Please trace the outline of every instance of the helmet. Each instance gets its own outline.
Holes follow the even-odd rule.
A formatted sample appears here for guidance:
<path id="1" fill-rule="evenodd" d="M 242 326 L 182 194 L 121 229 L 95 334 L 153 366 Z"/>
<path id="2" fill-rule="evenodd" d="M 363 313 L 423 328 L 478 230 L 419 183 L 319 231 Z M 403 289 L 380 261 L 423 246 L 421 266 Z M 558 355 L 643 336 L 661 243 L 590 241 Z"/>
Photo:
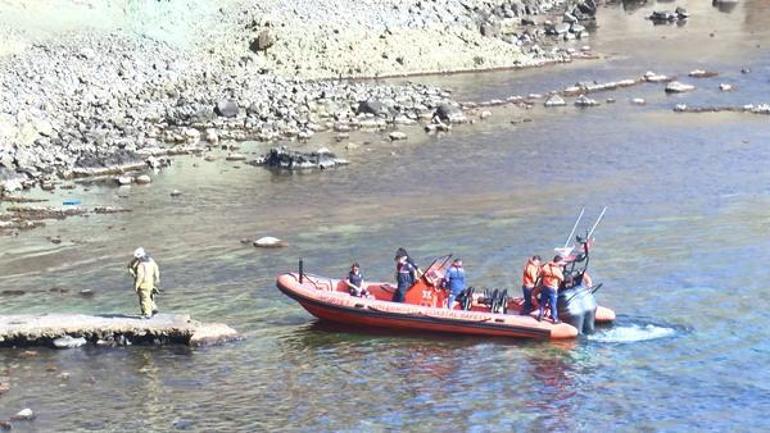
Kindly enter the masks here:
<path id="1" fill-rule="evenodd" d="M 133 256 L 138 259 L 139 259 L 145 256 L 146 254 L 145 250 L 141 247 L 139 247 L 134 251 Z"/>

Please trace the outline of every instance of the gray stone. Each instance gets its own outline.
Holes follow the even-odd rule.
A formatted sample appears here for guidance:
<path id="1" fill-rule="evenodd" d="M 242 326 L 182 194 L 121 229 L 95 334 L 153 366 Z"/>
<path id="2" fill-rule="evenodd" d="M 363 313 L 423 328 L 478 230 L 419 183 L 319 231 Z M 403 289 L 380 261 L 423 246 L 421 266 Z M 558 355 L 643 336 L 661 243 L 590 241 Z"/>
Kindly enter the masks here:
<path id="1" fill-rule="evenodd" d="M 435 117 L 444 122 L 455 123 L 462 123 L 467 121 L 466 116 L 460 108 L 456 106 L 444 103 L 438 106 L 435 112 Z"/>
<path id="2" fill-rule="evenodd" d="M 585 95 L 581 94 L 576 100 L 574 104 L 579 107 L 590 107 L 599 105 L 599 103 L 595 100 L 590 98 Z"/>
<path id="3" fill-rule="evenodd" d="M 232 99 L 225 99 L 218 101 L 214 108 L 214 112 L 219 116 L 227 118 L 232 118 L 237 116 L 239 112 L 239 108 L 237 102 Z"/>
<path id="4" fill-rule="evenodd" d="M 252 40 L 249 49 L 254 52 L 258 53 L 266 50 L 274 45 L 276 41 L 275 37 L 272 34 L 268 29 L 264 29 L 266 30 L 261 31 L 257 37 Z"/>
<path id="5" fill-rule="evenodd" d="M 376 116 L 383 116 L 389 114 L 389 110 L 381 101 L 373 99 L 368 100 L 359 102 L 359 104 L 356 110 L 356 114 L 372 114 Z"/>
<path id="6" fill-rule="evenodd" d="M 673 81 L 668 83 L 665 89 L 666 93 L 679 93 L 688 92 L 694 90 L 695 86 L 688 84 L 682 83 L 678 81 Z"/>
<path id="7" fill-rule="evenodd" d="M 399 140 L 403 140 L 407 139 L 407 137 L 406 133 L 399 131 L 394 131 L 389 134 L 389 136 L 390 140 L 394 141 Z"/>
<path id="8" fill-rule="evenodd" d="M 87 340 L 82 337 L 78 337 L 65 336 L 54 339 L 52 343 L 57 349 L 68 349 L 75 348 L 83 346 L 87 344 Z"/>
<path id="9" fill-rule="evenodd" d="M 554 95 L 549 96 L 544 103 L 544 106 L 547 107 L 566 106 L 566 101 L 560 96 L 556 94 L 552 94 Z"/>

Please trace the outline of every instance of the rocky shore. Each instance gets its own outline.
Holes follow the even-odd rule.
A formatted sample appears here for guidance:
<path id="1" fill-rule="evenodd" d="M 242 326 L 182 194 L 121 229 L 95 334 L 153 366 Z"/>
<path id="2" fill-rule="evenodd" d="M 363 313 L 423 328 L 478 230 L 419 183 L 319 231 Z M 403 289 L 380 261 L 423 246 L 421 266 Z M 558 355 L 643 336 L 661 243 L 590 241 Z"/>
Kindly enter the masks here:
<path id="1" fill-rule="evenodd" d="M 91 22 L 42 33 L 24 27 L 23 13 L 38 14 L 43 21 L 51 11 L 37 10 L 21 1 L 7 0 L 0 15 L 0 32 L 4 37 L 0 60 L 0 186 L 7 192 L 42 185 L 54 186 L 63 179 L 144 168 L 151 156 L 190 152 L 231 140 L 305 140 L 322 131 L 344 132 L 353 128 L 380 130 L 404 124 L 452 122 L 446 114 L 460 109 L 449 91 L 425 85 L 385 85 L 353 78 L 527 66 L 556 61 L 569 61 L 573 52 L 559 45 L 560 41 L 584 37 L 596 6 L 593 1 L 533 0 L 482 1 L 478 0 L 388 1 L 345 2 L 340 0 L 296 2 L 229 0 L 204 17 L 194 11 L 205 2 L 191 0 L 161 2 L 151 10 L 109 12 L 113 22 L 100 27 Z M 104 2 L 60 2 L 58 12 L 98 20 Z M 136 29 L 137 21 L 152 27 L 154 18 L 170 27 Z M 80 14 L 84 4 L 89 14 Z"/>

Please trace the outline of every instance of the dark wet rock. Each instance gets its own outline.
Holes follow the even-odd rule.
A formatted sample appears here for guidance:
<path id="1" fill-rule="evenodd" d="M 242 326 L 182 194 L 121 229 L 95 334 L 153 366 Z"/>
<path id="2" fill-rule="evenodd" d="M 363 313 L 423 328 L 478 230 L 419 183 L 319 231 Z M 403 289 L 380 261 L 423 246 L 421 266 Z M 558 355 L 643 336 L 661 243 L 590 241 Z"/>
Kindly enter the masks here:
<path id="1" fill-rule="evenodd" d="M 83 337 L 79 337 L 63 336 L 53 340 L 52 343 L 55 348 L 62 349 L 66 349 L 77 348 L 83 346 L 87 344 L 87 340 Z"/>
<path id="2" fill-rule="evenodd" d="M 237 102 L 232 99 L 225 99 L 218 101 L 214 108 L 214 112 L 219 116 L 227 118 L 232 118 L 237 116 L 239 112 L 239 108 Z"/>
<path id="3" fill-rule="evenodd" d="M 289 150 L 283 146 L 279 148 L 273 148 L 266 154 L 254 161 L 249 163 L 253 165 L 285 169 L 294 169 L 317 168 L 323 169 L 334 167 L 340 165 L 347 164 L 346 160 L 337 157 L 326 149 L 320 149 L 315 152 L 302 152 Z"/>
<path id="4" fill-rule="evenodd" d="M 8 289 L 0 291 L 0 296 L 20 296 L 25 294 L 26 292 L 22 290 L 12 289 Z"/>
<path id="5" fill-rule="evenodd" d="M 381 101 L 374 99 L 359 102 L 356 112 L 356 114 L 372 114 L 376 116 L 385 116 L 389 114 L 389 110 Z"/>
<path id="6" fill-rule="evenodd" d="M 682 21 L 686 20 L 689 16 L 689 13 L 683 8 L 679 7 L 674 11 L 655 11 L 650 15 L 646 18 L 657 24 L 670 23 Z"/>
<path id="7" fill-rule="evenodd" d="M 264 29 L 266 30 L 261 31 L 257 37 L 252 40 L 249 47 L 252 52 L 258 53 L 266 50 L 274 45 L 276 41 L 275 37 L 272 34 L 269 29 Z"/>
<path id="8" fill-rule="evenodd" d="M 447 104 L 442 104 L 437 107 L 434 116 L 443 122 L 456 123 L 462 123 L 467 121 L 466 117 L 462 110 L 458 107 L 453 105 Z"/>

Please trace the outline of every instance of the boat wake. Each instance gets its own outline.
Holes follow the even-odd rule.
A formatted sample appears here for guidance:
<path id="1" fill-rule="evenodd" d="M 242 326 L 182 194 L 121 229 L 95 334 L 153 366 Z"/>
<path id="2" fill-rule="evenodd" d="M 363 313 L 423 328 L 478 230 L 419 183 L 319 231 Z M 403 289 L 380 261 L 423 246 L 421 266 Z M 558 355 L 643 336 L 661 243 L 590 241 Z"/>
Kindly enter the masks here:
<path id="1" fill-rule="evenodd" d="M 677 328 L 662 325 L 650 324 L 643 325 L 637 324 L 630 324 L 632 325 L 618 326 L 603 330 L 600 330 L 594 334 L 588 336 L 588 340 L 604 343 L 628 343 L 646 341 L 672 337 L 678 334 Z"/>

